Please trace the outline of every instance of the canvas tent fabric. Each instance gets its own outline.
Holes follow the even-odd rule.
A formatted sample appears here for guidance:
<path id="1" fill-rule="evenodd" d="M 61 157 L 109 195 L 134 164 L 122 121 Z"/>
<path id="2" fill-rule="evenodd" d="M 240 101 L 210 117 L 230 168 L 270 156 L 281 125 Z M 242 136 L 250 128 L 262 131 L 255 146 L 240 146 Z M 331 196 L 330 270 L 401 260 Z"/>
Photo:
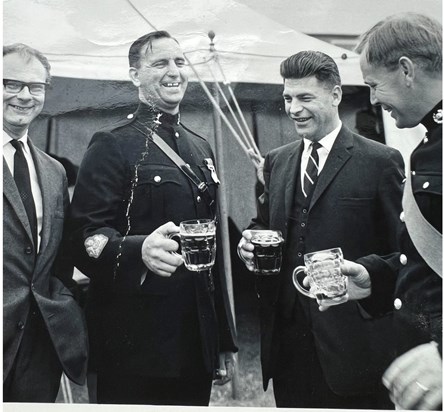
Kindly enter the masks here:
<path id="1" fill-rule="evenodd" d="M 132 42 L 142 35 L 154 30 L 167 30 L 178 39 L 186 55 L 197 69 L 200 76 L 206 81 L 212 81 L 213 77 L 204 63 L 210 57 L 208 32 L 212 30 L 216 34 L 215 45 L 223 71 L 228 81 L 237 82 L 280 84 L 279 65 L 283 59 L 301 50 L 319 50 L 333 57 L 338 65 L 344 84 L 358 85 L 363 84 L 358 65 L 358 56 L 352 52 L 303 34 L 270 19 L 265 12 L 258 12 L 236 0 L 171 0 L 165 1 L 141 0 L 3 0 L 4 44 L 22 42 L 40 50 L 50 59 L 53 76 L 91 79 L 128 80 L 127 52 Z M 191 72 L 190 81 L 197 80 Z"/>

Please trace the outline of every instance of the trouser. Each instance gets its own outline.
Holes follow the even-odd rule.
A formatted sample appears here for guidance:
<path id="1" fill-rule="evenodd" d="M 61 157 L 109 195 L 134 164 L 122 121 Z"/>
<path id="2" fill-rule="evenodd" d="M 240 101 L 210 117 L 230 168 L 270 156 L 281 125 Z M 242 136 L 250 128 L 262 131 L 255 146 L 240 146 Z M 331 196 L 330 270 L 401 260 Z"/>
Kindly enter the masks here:
<path id="1" fill-rule="evenodd" d="M 317 355 L 314 339 L 301 306 L 298 302 L 295 306 L 294 314 L 291 319 L 279 319 L 277 323 L 279 342 L 279 348 L 273 380 L 273 387 L 277 407 L 300 408 L 329 408 L 352 409 L 393 409 L 394 405 L 390 402 L 387 392 L 381 383 L 378 393 L 355 396 L 344 396 L 338 395 L 332 391 L 327 383 Z"/>
<path id="2" fill-rule="evenodd" d="M 43 402 L 50 403 L 55 402 L 59 388 L 62 370 L 61 365 L 59 361 L 45 324 L 35 301 L 32 300 L 30 311 L 25 326 L 22 340 L 11 370 L 3 384 L 3 398 L 4 402 Z"/>
<path id="3" fill-rule="evenodd" d="M 97 377 L 97 403 L 126 404 L 167 405 L 198 406 L 208 406 L 210 398 L 212 382 L 212 377 L 208 375 L 174 378 L 167 378 L 161 377 L 157 378 L 134 375 L 121 375 L 114 373 L 99 373 Z"/>

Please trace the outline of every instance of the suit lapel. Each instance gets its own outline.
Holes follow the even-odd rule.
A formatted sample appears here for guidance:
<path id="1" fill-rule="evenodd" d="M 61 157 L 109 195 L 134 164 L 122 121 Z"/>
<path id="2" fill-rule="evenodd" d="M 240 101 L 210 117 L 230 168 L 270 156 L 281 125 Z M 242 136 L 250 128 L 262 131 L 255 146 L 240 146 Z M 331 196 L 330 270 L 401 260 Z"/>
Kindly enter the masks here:
<path id="1" fill-rule="evenodd" d="M 32 243 L 33 239 L 31 229 L 26 211 L 22 200 L 19 193 L 13 177 L 11 171 L 10 171 L 5 159 L 3 157 L 3 191 L 5 196 L 11 205 L 13 209 L 17 215 L 27 234 Z"/>
<path id="2" fill-rule="evenodd" d="M 287 177 L 287 182 L 285 190 L 285 220 L 290 214 L 291 208 L 292 208 L 294 199 L 294 195 L 296 188 L 297 179 L 299 175 L 300 161 L 301 158 L 300 153 L 302 149 L 302 140 L 298 140 L 293 147 L 287 159 L 287 164 L 284 171 L 283 176 Z"/>
<path id="3" fill-rule="evenodd" d="M 310 209 L 311 209 L 335 177 L 341 168 L 342 168 L 352 155 L 349 149 L 353 147 L 353 137 L 351 133 L 347 128 L 343 126 L 340 131 L 333 145 L 332 149 L 320 174 L 310 203 Z"/>
<path id="4" fill-rule="evenodd" d="M 41 255 L 46 249 L 51 231 L 51 217 L 56 206 L 54 203 L 54 196 L 51 196 L 53 188 L 50 178 L 50 172 L 47 167 L 45 171 L 45 160 L 43 155 L 37 150 L 28 138 L 28 143 L 34 162 L 42 196 L 43 216 L 40 247 L 40 251 L 39 255 Z"/>

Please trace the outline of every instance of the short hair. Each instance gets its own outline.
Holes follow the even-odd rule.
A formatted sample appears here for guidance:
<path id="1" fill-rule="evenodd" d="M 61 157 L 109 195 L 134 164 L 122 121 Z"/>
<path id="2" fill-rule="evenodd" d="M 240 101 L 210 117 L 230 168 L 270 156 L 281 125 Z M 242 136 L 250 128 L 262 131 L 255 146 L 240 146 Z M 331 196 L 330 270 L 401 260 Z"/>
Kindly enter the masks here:
<path id="1" fill-rule="evenodd" d="M 333 58 L 324 53 L 317 51 L 302 51 L 289 57 L 280 64 L 280 74 L 285 79 L 297 79 L 315 76 L 320 81 L 328 85 L 332 88 L 337 85 L 341 86 L 341 80 L 338 68 Z"/>
<path id="2" fill-rule="evenodd" d="M 355 50 L 359 54 L 364 53 L 368 63 L 372 65 L 382 66 L 390 70 L 394 70 L 397 66 L 400 58 L 404 56 L 409 58 L 420 66 L 425 71 L 438 73 L 442 73 L 442 26 L 438 21 L 423 15 L 415 13 L 403 13 L 390 16 L 379 22 L 362 35 Z"/>
<path id="3" fill-rule="evenodd" d="M 50 64 L 47 58 L 39 51 L 25 44 L 21 43 L 13 43 L 15 44 L 8 45 L 3 47 L 3 57 L 9 54 L 14 54 L 14 53 L 18 54 L 27 61 L 30 61 L 32 57 L 33 57 L 40 61 L 45 69 L 47 74 L 46 78 L 46 82 L 49 84 L 51 80 L 51 76 L 50 72 L 51 68 Z"/>
<path id="4" fill-rule="evenodd" d="M 139 38 L 131 45 L 128 56 L 129 62 L 129 67 L 140 68 L 140 62 L 142 57 L 145 56 L 148 49 L 152 50 L 152 41 L 163 38 L 169 38 L 173 40 L 179 44 L 177 40 L 173 37 L 166 31 L 155 31 L 144 35 Z"/>

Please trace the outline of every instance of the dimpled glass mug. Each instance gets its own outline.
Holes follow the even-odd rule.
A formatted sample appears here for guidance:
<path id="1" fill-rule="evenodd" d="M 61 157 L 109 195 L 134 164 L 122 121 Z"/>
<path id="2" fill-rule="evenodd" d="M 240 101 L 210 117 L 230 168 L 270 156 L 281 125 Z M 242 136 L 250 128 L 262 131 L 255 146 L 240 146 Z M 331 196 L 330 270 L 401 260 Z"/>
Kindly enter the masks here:
<path id="1" fill-rule="evenodd" d="M 173 234 L 168 237 L 172 238 L 180 236 L 181 255 L 184 261 L 186 268 L 191 271 L 200 271 L 207 270 L 213 267 L 215 261 L 216 251 L 216 224 L 214 220 L 208 219 L 198 219 L 180 222 L 180 230 L 179 234 Z M 180 255 L 172 251 L 173 254 Z"/>
<path id="2" fill-rule="evenodd" d="M 294 269 L 293 274 L 293 282 L 297 290 L 304 295 L 317 300 L 320 305 L 327 306 L 331 306 L 341 304 L 348 300 L 347 292 L 348 282 L 348 278 L 342 274 L 340 266 L 343 262 L 343 255 L 341 248 L 334 248 L 305 254 L 304 259 L 305 266 L 299 266 Z M 309 277 L 310 285 L 310 291 L 304 289 L 299 282 L 297 274 L 304 272 Z"/>
<path id="3" fill-rule="evenodd" d="M 252 264 L 254 268 L 253 270 L 255 274 L 262 275 L 272 275 L 280 273 L 282 258 L 282 248 L 284 240 L 280 231 L 268 230 L 251 230 L 252 237 L 250 241 L 254 246 L 253 254 L 254 254 L 252 261 L 248 261 L 242 258 L 247 264 Z"/>

